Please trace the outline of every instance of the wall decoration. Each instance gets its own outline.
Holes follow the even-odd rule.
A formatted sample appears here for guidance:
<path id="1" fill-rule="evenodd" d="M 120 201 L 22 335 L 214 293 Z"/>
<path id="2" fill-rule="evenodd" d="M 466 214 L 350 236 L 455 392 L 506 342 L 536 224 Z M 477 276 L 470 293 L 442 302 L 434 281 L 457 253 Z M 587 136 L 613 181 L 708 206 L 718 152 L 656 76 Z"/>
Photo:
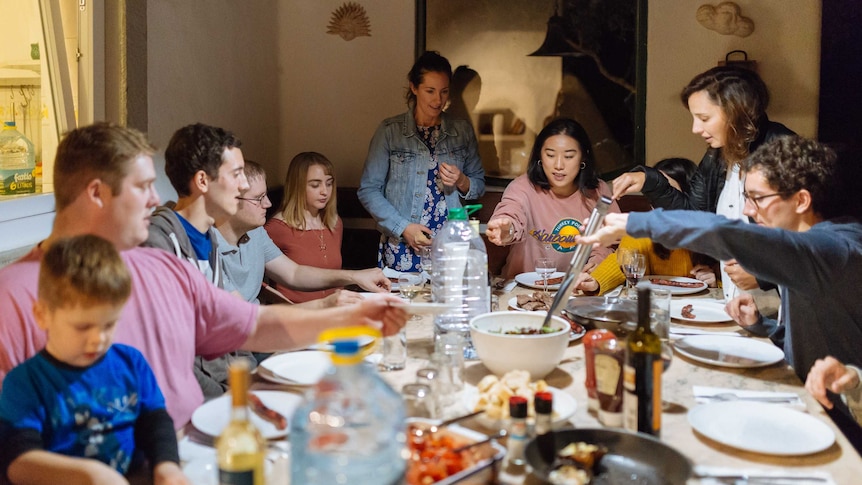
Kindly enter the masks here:
<path id="1" fill-rule="evenodd" d="M 346 2 L 332 13 L 331 19 L 327 29 L 327 34 L 339 35 L 346 41 L 350 41 L 359 36 L 371 36 L 370 21 L 363 6 L 355 2 Z"/>
<path id="2" fill-rule="evenodd" d="M 754 23 L 752 19 L 742 16 L 741 8 L 734 2 L 727 1 L 714 5 L 704 4 L 697 9 L 696 18 L 699 23 L 706 28 L 717 32 L 723 35 L 735 35 L 741 37 L 748 37 L 754 30 Z"/>

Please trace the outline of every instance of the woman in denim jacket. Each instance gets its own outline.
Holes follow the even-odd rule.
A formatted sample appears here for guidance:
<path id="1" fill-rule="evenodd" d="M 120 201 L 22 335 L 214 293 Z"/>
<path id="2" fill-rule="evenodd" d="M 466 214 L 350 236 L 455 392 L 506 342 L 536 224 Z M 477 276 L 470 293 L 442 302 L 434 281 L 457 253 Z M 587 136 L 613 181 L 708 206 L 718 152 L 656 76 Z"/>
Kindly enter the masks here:
<path id="1" fill-rule="evenodd" d="M 461 199 L 476 199 L 484 194 L 484 174 L 473 130 L 467 121 L 453 119 L 443 112 L 448 102 L 452 71 L 450 63 L 437 52 L 429 51 L 419 57 L 408 74 L 409 88 L 407 95 L 408 112 L 383 120 L 371 141 L 358 193 L 361 203 L 374 218 L 382 235 L 378 254 L 379 265 L 399 271 L 420 271 L 419 249 L 430 245 L 433 237 L 446 220 L 449 208 L 461 206 Z"/>

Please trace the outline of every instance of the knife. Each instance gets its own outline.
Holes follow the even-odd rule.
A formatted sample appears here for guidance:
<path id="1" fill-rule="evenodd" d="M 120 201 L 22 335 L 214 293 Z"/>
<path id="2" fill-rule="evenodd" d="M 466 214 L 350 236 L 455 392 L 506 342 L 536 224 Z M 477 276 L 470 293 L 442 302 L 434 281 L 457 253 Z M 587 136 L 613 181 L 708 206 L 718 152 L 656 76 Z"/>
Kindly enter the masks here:
<path id="1" fill-rule="evenodd" d="M 740 480 L 744 482 L 757 481 L 771 481 L 775 480 L 794 481 L 824 483 L 830 482 L 831 480 L 821 475 L 809 474 L 795 474 L 783 472 L 777 472 L 773 474 L 766 472 L 749 472 L 751 473 L 713 470 L 697 466 L 694 468 L 694 474 L 696 478 L 709 478 L 721 480 Z"/>

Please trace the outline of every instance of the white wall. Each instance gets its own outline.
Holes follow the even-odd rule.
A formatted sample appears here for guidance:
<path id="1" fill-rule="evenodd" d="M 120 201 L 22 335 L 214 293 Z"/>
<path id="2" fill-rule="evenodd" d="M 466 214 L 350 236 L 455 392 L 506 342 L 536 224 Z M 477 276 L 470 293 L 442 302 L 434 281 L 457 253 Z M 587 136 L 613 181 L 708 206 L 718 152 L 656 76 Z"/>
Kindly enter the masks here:
<path id="1" fill-rule="evenodd" d="M 691 116 L 680 102 L 679 93 L 692 77 L 716 65 L 730 51 L 739 49 L 747 51 L 750 59 L 757 61 L 758 71 L 770 89 L 771 102 L 768 112 L 771 119 L 781 122 L 803 136 L 814 137 L 817 132 L 819 77 L 821 1 L 811 0 L 735 0 L 742 10 L 742 14 L 755 22 L 755 30 L 749 37 L 725 36 L 704 28 L 695 19 L 696 8 L 706 3 L 717 5 L 719 0 L 649 0 L 646 142 L 647 163 L 652 164 L 665 157 L 684 156 L 698 162 L 706 149 L 704 143 L 691 132 Z"/>

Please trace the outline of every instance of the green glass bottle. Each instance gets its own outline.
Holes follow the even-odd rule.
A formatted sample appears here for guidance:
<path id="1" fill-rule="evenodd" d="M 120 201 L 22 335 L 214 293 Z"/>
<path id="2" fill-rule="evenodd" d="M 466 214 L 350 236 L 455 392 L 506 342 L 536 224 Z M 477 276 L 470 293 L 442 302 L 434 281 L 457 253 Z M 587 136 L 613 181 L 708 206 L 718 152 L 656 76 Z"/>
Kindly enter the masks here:
<path id="1" fill-rule="evenodd" d="M 650 286 L 648 282 L 642 282 L 637 285 L 638 305 L 638 317 L 637 328 L 628 336 L 626 346 L 626 362 L 624 368 L 623 419 L 625 428 L 632 431 L 642 432 L 658 437 L 661 429 L 661 385 L 663 366 L 661 355 L 661 339 L 651 330 L 650 307 Z"/>

